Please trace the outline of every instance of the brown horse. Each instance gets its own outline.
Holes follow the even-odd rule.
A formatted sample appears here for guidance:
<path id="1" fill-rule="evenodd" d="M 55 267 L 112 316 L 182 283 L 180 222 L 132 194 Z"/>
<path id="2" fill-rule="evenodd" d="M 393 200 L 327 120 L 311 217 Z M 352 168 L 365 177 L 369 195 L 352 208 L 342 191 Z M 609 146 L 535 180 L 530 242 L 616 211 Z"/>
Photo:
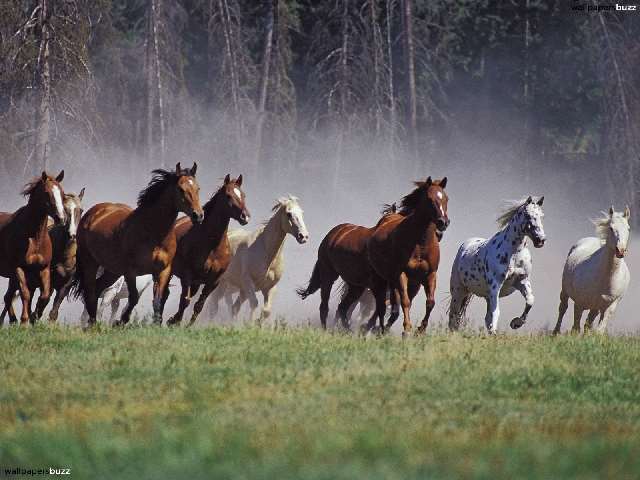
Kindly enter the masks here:
<path id="1" fill-rule="evenodd" d="M 194 223 L 201 223 L 204 217 L 199 198 L 199 187 L 195 179 L 197 167 L 195 163 L 191 169 L 182 169 L 179 162 L 174 171 L 160 169 L 154 170 L 152 179 L 146 188 L 139 193 L 137 209 L 133 209 L 126 205 L 115 203 L 102 203 L 94 206 L 82 217 L 77 234 L 77 270 L 75 280 L 75 293 L 83 295 L 89 316 L 89 326 L 94 325 L 96 321 L 97 300 L 104 290 L 124 274 L 129 293 L 129 301 L 118 324 L 126 324 L 139 298 L 135 276 L 152 273 L 154 282 L 154 324 L 162 324 L 162 301 L 171 273 L 171 267 L 177 244 L 174 226 L 178 213 L 183 212 L 190 216 Z M 96 275 L 100 266 L 104 268 L 104 274 L 96 281 Z"/>
<path id="2" fill-rule="evenodd" d="M 392 290 L 391 300 L 392 306 L 392 315 L 386 329 L 390 327 L 398 316 L 397 305 L 399 300 L 402 307 L 404 320 L 403 336 L 411 332 L 410 309 L 412 300 L 422 285 L 426 294 L 426 313 L 417 333 L 422 333 L 426 330 L 430 314 L 435 304 L 436 277 L 440 258 L 439 239 L 450 223 L 447 212 L 448 196 L 444 190 L 447 183 L 447 177 L 433 182 L 430 176 L 425 182 L 415 182 L 416 188 L 402 199 L 398 213 L 386 215 L 367 241 L 367 252 L 369 263 L 379 278 L 384 280 Z M 373 291 L 376 298 L 376 312 L 369 321 L 366 329 L 371 329 L 375 324 L 376 316 L 380 321 L 380 328 L 385 331 L 384 322 L 386 291 L 379 289 Z"/>
<path id="3" fill-rule="evenodd" d="M 179 324 L 191 299 L 197 292 L 201 285 L 205 285 L 195 306 L 189 325 L 194 323 L 202 309 L 207 298 L 217 286 L 221 275 L 226 271 L 231 259 L 231 252 L 227 234 L 228 227 L 231 217 L 242 225 L 246 225 L 250 216 L 245 204 L 245 193 L 240 189 L 243 179 L 241 175 L 233 181 L 227 174 L 223 184 L 204 206 L 204 221 L 199 225 L 195 225 L 188 217 L 176 221 L 175 230 L 178 241 L 177 251 L 173 261 L 172 273 L 181 279 L 182 290 L 178 312 L 166 323 L 170 325 Z M 164 295 L 165 302 L 168 295 Z"/>
<path id="4" fill-rule="evenodd" d="M 63 222 L 65 217 L 63 203 L 64 192 L 60 184 L 64 177 L 64 170 L 55 179 L 45 172 L 38 178 L 26 185 L 22 193 L 29 198 L 27 204 L 12 214 L 8 213 L 0 213 L 0 275 L 9 278 L 9 285 L 4 300 L 7 307 L 11 324 L 17 321 L 12 303 L 14 291 L 19 290 L 23 305 L 20 323 L 24 324 L 30 320 L 34 320 L 31 315 L 31 302 L 32 298 L 28 283 L 28 275 L 37 276 L 37 286 L 42 290 L 36 306 L 36 317 L 40 317 L 49 300 L 50 294 L 50 266 L 52 255 L 52 247 L 47 227 L 49 215 L 58 223 Z"/>
<path id="5" fill-rule="evenodd" d="M 387 287 L 383 279 L 379 277 L 369 264 L 366 250 L 368 241 L 378 225 L 370 228 L 347 223 L 338 225 L 328 232 L 319 246 L 317 260 L 307 287 L 297 289 L 298 296 L 304 299 L 321 289 L 320 316 L 322 327 L 326 329 L 326 321 L 329 310 L 329 298 L 333 284 L 340 276 L 346 284 L 345 293 L 342 297 L 335 316 L 340 319 L 343 327 L 349 331 L 349 309 L 352 304 L 359 299 L 366 288 L 381 289 L 385 295 Z M 378 224 L 384 222 L 386 215 L 379 220 Z"/>
<path id="6" fill-rule="evenodd" d="M 56 294 L 49 316 L 49 322 L 55 322 L 58 317 L 58 312 L 62 301 L 67 295 L 72 283 L 76 268 L 76 232 L 82 213 L 82 207 L 81 203 L 85 189 L 83 188 L 78 196 L 72 193 L 65 193 L 63 202 L 65 215 L 65 223 L 49 225 L 48 229 L 52 247 L 52 257 L 50 267 L 51 290 L 55 290 Z M 28 283 L 32 299 L 38 284 L 38 277 L 31 271 L 28 276 Z M 0 315 L 0 325 L 2 325 L 9 306 L 5 305 L 4 309 Z M 15 292 L 7 292 L 7 297 Z"/>

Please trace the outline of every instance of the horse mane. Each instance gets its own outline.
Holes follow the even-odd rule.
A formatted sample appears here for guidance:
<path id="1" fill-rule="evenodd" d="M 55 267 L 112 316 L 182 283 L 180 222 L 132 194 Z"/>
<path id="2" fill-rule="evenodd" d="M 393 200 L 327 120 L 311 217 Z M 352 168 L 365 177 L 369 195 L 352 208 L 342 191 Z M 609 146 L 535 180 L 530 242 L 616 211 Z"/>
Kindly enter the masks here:
<path id="1" fill-rule="evenodd" d="M 428 185 L 425 181 L 417 181 L 413 182 L 416 187 L 413 191 L 406 195 L 401 200 L 396 212 L 406 217 L 407 216 L 414 212 L 419 204 L 422 190 Z M 390 204 L 387 208 L 386 204 L 382 212 L 383 214 L 392 213 L 391 208 L 395 204 Z M 439 181 L 435 181 L 430 185 L 438 185 Z"/>
<path id="2" fill-rule="evenodd" d="M 499 227 L 503 228 L 509 223 L 519 210 L 522 207 L 527 203 L 528 197 L 521 198 L 523 199 L 512 201 L 506 201 L 502 212 L 496 220 Z"/>
<path id="3" fill-rule="evenodd" d="M 151 180 L 145 188 L 139 193 L 137 201 L 138 207 L 144 207 L 144 206 L 156 203 L 167 187 L 177 184 L 178 180 L 181 176 L 189 175 L 189 169 L 182 169 L 179 175 L 174 171 L 162 169 L 156 169 L 152 171 L 153 176 Z"/>
<path id="4" fill-rule="evenodd" d="M 275 212 L 283 206 L 290 203 L 295 203 L 299 205 L 298 201 L 300 200 L 297 197 L 290 194 L 286 194 L 288 195 L 278 198 L 278 199 L 270 211 Z"/>
<path id="5" fill-rule="evenodd" d="M 31 195 L 38 186 L 41 183 L 42 179 L 41 177 L 36 177 L 25 185 L 22 190 L 21 193 L 23 196 L 28 197 Z"/>
<path id="6" fill-rule="evenodd" d="M 380 213 L 383 215 L 387 215 L 397 213 L 397 206 L 395 202 L 394 202 L 390 204 L 383 204 L 383 207 Z"/>
<path id="7" fill-rule="evenodd" d="M 203 210 L 205 214 L 212 208 L 215 203 L 216 198 L 224 189 L 225 185 L 223 184 L 215 191 L 211 197 L 203 206 Z"/>

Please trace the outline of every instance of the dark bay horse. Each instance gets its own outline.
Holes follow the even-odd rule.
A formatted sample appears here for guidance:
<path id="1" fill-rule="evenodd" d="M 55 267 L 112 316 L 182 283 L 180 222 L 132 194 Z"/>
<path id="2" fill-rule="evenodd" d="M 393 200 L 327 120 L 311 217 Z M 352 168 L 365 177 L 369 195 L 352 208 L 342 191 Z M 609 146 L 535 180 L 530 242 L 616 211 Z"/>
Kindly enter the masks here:
<path id="1" fill-rule="evenodd" d="M 392 315 L 386 328 L 383 324 L 385 310 L 386 291 L 373 290 L 376 300 L 376 312 L 369 321 L 366 329 L 371 329 L 375 324 L 376 316 L 380 321 L 380 327 L 388 330 L 398 316 L 397 305 L 400 301 L 404 316 L 403 336 L 411 332 L 410 309 L 412 300 L 422 285 L 426 294 L 426 313 L 417 333 L 422 333 L 426 330 L 430 314 L 435 304 L 435 296 L 436 280 L 440 257 L 439 240 L 450 223 L 447 212 L 448 198 L 445 189 L 448 178 L 433 181 L 429 176 L 425 182 L 415 182 L 416 188 L 402 199 L 398 213 L 393 213 L 383 218 L 368 240 L 367 247 L 367 254 L 370 265 L 379 278 L 383 279 L 391 289 Z"/>
<path id="2" fill-rule="evenodd" d="M 178 312 L 166 323 L 170 325 L 179 324 L 191 299 L 197 292 L 201 285 L 205 285 L 195 306 L 189 325 L 194 323 L 202 309 L 207 298 L 217 286 L 221 275 L 226 271 L 231 259 L 231 251 L 227 235 L 229 221 L 233 218 L 242 225 L 246 225 L 250 216 L 245 204 L 245 193 L 240 189 L 243 179 L 241 174 L 236 180 L 227 175 L 223 184 L 204 206 L 204 222 L 195 225 L 189 218 L 182 218 L 176 222 L 175 231 L 178 242 L 177 251 L 173 261 L 172 274 L 180 277 L 182 289 Z M 164 295 L 165 302 L 168 295 Z"/>
<path id="3" fill-rule="evenodd" d="M 65 193 L 63 202 L 65 215 L 65 223 L 49 225 L 48 229 L 52 247 L 52 257 L 50 267 L 51 290 L 55 290 L 56 294 L 49 316 L 49 322 L 56 322 L 59 309 L 63 299 L 68 295 L 76 268 L 76 232 L 82 213 L 82 207 L 81 203 L 85 189 L 83 188 L 79 194 Z M 28 276 L 28 283 L 32 299 L 38 284 L 38 277 L 31 271 Z M 8 310 L 8 306 L 6 304 L 0 318 L 0 325 L 4 322 L 4 317 Z M 12 294 L 16 292 L 7 292 L 7 297 Z"/>
<path id="4" fill-rule="evenodd" d="M 36 317 L 40 317 L 49 300 L 50 294 L 50 265 L 52 257 L 52 247 L 48 229 L 48 216 L 52 217 L 56 223 L 62 223 L 65 218 L 63 203 L 64 192 L 60 184 L 65 176 L 63 171 L 54 179 L 45 172 L 38 178 L 26 185 L 22 193 L 28 197 L 27 204 L 13 213 L 0 213 L 0 275 L 9 278 L 9 286 L 4 299 L 9 315 L 11 324 L 17 321 L 12 303 L 14 291 L 19 290 L 22 302 L 21 324 L 25 324 L 32 319 L 31 312 L 32 297 L 28 282 L 28 276 L 35 275 L 41 293 L 36 306 Z"/>
<path id="5" fill-rule="evenodd" d="M 96 321 L 97 300 L 104 289 L 113 284 L 123 274 L 129 291 L 129 301 L 118 324 L 126 324 L 139 298 L 136 282 L 137 275 L 152 274 L 154 282 L 154 324 L 162 324 L 162 301 L 171 273 L 171 267 L 177 243 L 174 225 L 179 212 L 185 213 L 196 223 L 201 223 L 204 216 L 199 199 L 199 187 L 195 178 L 197 167 L 195 163 L 191 169 L 182 169 L 179 162 L 174 171 L 159 169 L 153 170 L 153 178 L 145 189 L 139 193 L 137 209 L 118 203 L 100 203 L 88 210 L 82 218 L 77 232 L 77 268 L 75 280 L 75 293 L 83 295 L 89 316 L 89 326 L 94 325 Z M 100 266 L 104 268 L 104 274 L 96 281 L 96 275 Z"/>
<path id="6" fill-rule="evenodd" d="M 318 257 L 307 287 L 297 289 L 298 294 L 303 300 L 320 289 L 321 293 L 320 316 L 322 327 L 326 329 L 326 321 L 329 310 L 329 299 L 333 284 L 340 276 L 346 285 L 345 293 L 342 297 L 336 314 L 345 329 L 349 330 L 349 309 L 352 304 L 359 299 L 366 288 L 381 290 L 383 295 L 386 295 L 387 287 L 383 279 L 378 276 L 369 263 L 366 251 L 368 241 L 378 225 L 372 228 L 347 223 L 338 225 L 329 231 L 322 241 L 318 249 Z M 386 215 L 379 220 L 378 224 L 384 221 Z"/>

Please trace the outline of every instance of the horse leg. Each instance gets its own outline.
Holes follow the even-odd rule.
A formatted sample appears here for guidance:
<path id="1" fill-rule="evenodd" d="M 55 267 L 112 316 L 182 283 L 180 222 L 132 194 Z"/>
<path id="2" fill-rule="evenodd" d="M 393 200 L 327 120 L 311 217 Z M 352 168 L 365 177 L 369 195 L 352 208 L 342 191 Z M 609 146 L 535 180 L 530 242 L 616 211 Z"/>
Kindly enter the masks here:
<path id="1" fill-rule="evenodd" d="M 268 289 L 262 290 L 263 300 L 263 306 L 261 314 L 262 321 L 266 320 L 270 317 L 271 313 L 272 305 L 273 298 L 277 289 L 275 285 Z"/>
<path id="2" fill-rule="evenodd" d="M 23 306 L 21 317 L 21 324 L 25 324 L 29 322 L 30 316 L 31 293 L 27 283 L 27 279 L 24 270 L 19 267 L 16 270 L 16 280 Z"/>
<path id="3" fill-rule="evenodd" d="M 533 305 L 535 299 L 532 290 L 531 284 L 528 278 L 516 284 L 515 287 L 522 295 L 525 299 L 526 304 L 523 312 L 521 316 L 513 318 L 510 323 L 511 329 L 517 329 L 522 327 L 525 323 L 529 312 Z"/>
<path id="4" fill-rule="evenodd" d="M 153 311 L 153 323 L 156 325 L 162 325 L 162 300 L 165 294 L 165 290 L 169 289 L 168 285 L 171 277 L 171 263 L 158 273 L 153 275 L 154 286 Z M 134 276 L 134 282 L 133 286 L 127 282 L 127 286 L 130 290 L 133 288 L 138 295 L 137 287 Z"/>
<path id="5" fill-rule="evenodd" d="M 188 325 L 189 326 L 193 325 L 204 307 L 205 303 L 211 292 L 215 290 L 218 284 L 217 278 L 216 281 L 211 281 L 204 284 L 202 291 L 197 301 L 194 306 L 192 316 Z"/>
<path id="6" fill-rule="evenodd" d="M 598 333 L 605 333 L 609 319 L 613 317 L 617 308 L 618 299 L 610 304 L 608 308 L 601 314 L 601 318 L 597 330 Z"/>
<path id="7" fill-rule="evenodd" d="M 552 334 L 556 335 L 559 334 L 561 329 L 562 321 L 568 307 L 568 302 L 569 296 L 561 289 L 560 296 L 560 301 L 558 315 L 558 319 L 555 327 Z"/>
<path id="8" fill-rule="evenodd" d="M 395 288 L 391 289 L 390 288 L 389 299 L 391 307 L 391 311 L 390 316 L 385 327 L 385 333 L 389 331 L 399 316 L 399 306 L 401 302 L 401 296 L 399 290 Z"/>
<path id="9" fill-rule="evenodd" d="M 403 312 L 403 338 L 411 333 L 412 327 L 410 316 L 411 300 L 409 296 L 408 289 L 408 278 L 405 272 L 401 272 L 398 278 L 398 283 L 396 288 L 398 288 L 400 296 L 401 305 Z"/>
<path id="10" fill-rule="evenodd" d="M 580 322 L 584 308 L 583 310 L 582 306 L 581 306 L 574 302 L 574 321 L 572 329 L 572 333 L 577 334 L 581 333 L 580 332 Z"/>
<path id="11" fill-rule="evenodd" d="M 592 329 L 593 323 L 598 314 L 601 313 L 598 309 L 591 309 L 593 310 L 589 310 L 586 321 L 585 320 L 584 331 L 586 332 Z M 602 313 L 601 315 L 601 320 L 602 318 Z"/>
<path id="12" fill-rule="evenodd" d="M 4 314 L 8 312 L 9 318 L 9 323 L 12 324 L 17 323 L 17 319 L 14 308 L 13 304 L 14 296 L 15 291 L 18 289 L 18 285 L 17 278 L 11 277 L 9 281 L 8 289 L 4 297 L 5 308 L 3 312 L 2 323 L 4 323 Z"/>
<path id="13" fill-rule="evenodd" d="M 233 303 L 231 309 L 231 314 L 233 319 L 235 320 L 239 313 L 243 303 L 245 302 L 246 298 L 244 291 L 245 290 L 239 290 L 238 296 L 234 302 Z"/>
<path id="14" fill-rule="evenodd" d="M 423 319 L 421 324 L 416 333 L 419 334 L 423 334 L 426 330 L 428 323 L 430 315 L 435 305 L 435 296 L 436 284 L 437 272 L 431 270 L 427 275 L 426 279 L 423 281 L 422 285 L 425 291 L 426 297 L 426 308 L 425 315 Z"/>
<path id="15" fill-rule="evenodd" d="M 362 333 L 366 333 L 370 331 L 375 327 L 376 319 L 379 319 L 382 334 L 384 330 L 384 318 L 386 311 L 386 298 L 388 287 L 388 285 L 386 281 L 380 277 L 375 276 L 372 280 L 372 285 L 371 290 L 376 301 L 376 309 L 366 325 L 361 328 Z"/>
<path id="16" fill-rule="evenodd" d="M 130 273 L 125 274 L 125 280 L 129 293 L 128 302 L 123 312 L 119 321 L 114 324 L 114 326 L 124 326 L 129 322 L 131 313 L 136 305 L 139 299 L 139 294 L 136 287 L 136 277 L 134 273 L 128 272 Z"/>
<path id="17" fill-rule="evenodd" d="M 181 292 L 178 310 L 169 320 L 168 318 L 167 325 L 170 326 L 180 324 L 183 318 L 184 312 L 189 305 L 190 304 L 192 292 L 193 292 L 191 282 L 189 277 L 185 276 L 185 278 L 181 279 Z"/>
<path id="18" fill-rule="evenodd" d="M 51 290 L 51 285 L 50 270 L 48 267 L 43 269 L 39 272 L 40 291 L 40 295 L 36 304 L 35 315 L 32 322 L 33 323 L 40 319 L 44 311 L 49 302 Z"/>
<path id="19" fill-rule="evenodd" d="M 487 299 L 486 297 L 487 306 L 487 310 L 485 318 L 485 324 L 488 331 L 490 335 L 496 334 L 497 330 L 499 316 L 500 312 L 499 305 L 499 289 L 494 289 L 489 292 Z"/>
<path id="20" fill-rule="evenodd" d="M 91 257 L 87 255 L 85 258 L 82 258 L 80 264 L 82 265 L 81 274 L 81 280 L 83 291 L 84 304 L 88 315 L 87 327 L 95 326 L 97 314 L 97 307 L 98 297 L 96 293 L 96 275 L 99 267 Z"/>
<path id="21" fill-rule="evenodd" d="M 351 284 L 347 284 L 347 291 L 341 300 L 337 309 L 337 315 L 340 319 L 342 327 L 347 331 L 351 331 L 348 316 L 348 312 L 350 308 L 360 298 L 366 287 Z"/>
<path id="22" fill-rule="evenodd" d="M 217 315 L 219 310 L 219 304 L 220 300 L 226 293 L 226 289 L 227 283 L 221 282 L 215 290 L 210 297 L 208 304 L 208 315 L 210 319 L 214 319 Z"/>
<path id="23" fill-rule="evenodd" d="M 49 314 L 49 323 L 56 323 L 58 318 L 59 313 L 59 309 L 64 298 L 67 294 L 69 290 L 71 282 L 69 281 L 60 288 L 56 290 L 56 292 L 52 308 Z"/>
<path id="24" fill-rule="evenodd" d="M 170 294 L 170 289 L 167 287 L 164 292 L 162 299 L 161 306 L 161 316 L 162 314 L 163 316 L 166 303 Z"/>
<path id="25" fill-rule="evenodd" d="M 109 325 L 113 325 L 116 322 L 117 314 L 120 304 L 120 300 L 116 295 L 110 303 L 109 303 L 111 311 L 109 321 Z"/>

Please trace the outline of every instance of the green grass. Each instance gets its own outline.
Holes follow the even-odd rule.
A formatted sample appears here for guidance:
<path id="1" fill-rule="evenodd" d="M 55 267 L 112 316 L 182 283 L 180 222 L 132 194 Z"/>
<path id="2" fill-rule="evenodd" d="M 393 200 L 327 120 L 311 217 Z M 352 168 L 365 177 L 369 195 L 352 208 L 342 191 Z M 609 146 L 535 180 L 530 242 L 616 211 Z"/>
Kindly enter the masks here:
<path id="1" fill-rule="evenodd" d="M 0 329 L 0 468 L 15 467 L 71 467 L 73 478 L 191 478 L 364 479 L 453 478 L 638 478 L 640 471 L 640 338 L 514 336 L 491 338 L 475 335 L 434 334 L 419 340 L 356 338 L 310 330 L 208 329 L 194 330 L 141 327 L 83 333 L 78 329 L 40 327 Z"/>

